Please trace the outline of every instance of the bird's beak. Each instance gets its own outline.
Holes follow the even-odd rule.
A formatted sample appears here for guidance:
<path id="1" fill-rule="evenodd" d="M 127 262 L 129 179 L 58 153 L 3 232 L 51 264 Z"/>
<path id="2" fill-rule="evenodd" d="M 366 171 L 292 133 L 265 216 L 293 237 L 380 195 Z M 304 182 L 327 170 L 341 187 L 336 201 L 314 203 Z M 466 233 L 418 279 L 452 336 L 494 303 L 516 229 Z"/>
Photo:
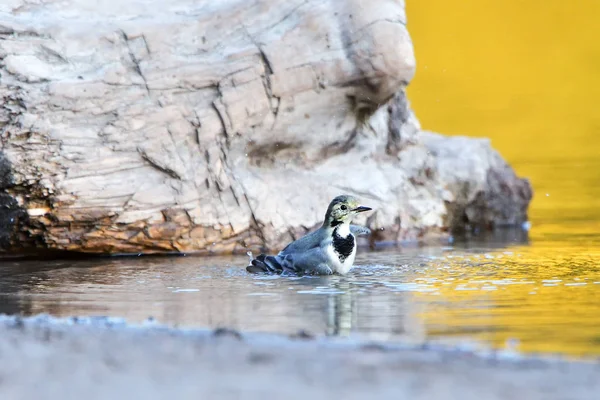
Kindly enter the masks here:
<path id="1" fill-rule="evenodd" d="M 358 213 L 372 210 L 372 208 L 364 206 L 359 206 L 351 210 Z"/>

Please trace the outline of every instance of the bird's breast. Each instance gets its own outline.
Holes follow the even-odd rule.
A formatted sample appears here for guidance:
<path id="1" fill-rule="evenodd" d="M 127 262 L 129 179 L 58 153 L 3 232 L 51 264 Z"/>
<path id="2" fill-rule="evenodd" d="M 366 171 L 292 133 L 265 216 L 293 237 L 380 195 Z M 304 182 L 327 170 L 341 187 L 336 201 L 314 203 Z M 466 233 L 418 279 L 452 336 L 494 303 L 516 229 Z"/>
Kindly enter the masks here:
<path id="1" fill-rule="evenodd" d="M 333 236 L 332 245 L 334 250 L 337 254 L 339 259 L 342 263 L 353 253 L 356 245 L 354 236 L 350 233 L 344 236 L 340 235 L 337 228 L 333 232 Z"/>

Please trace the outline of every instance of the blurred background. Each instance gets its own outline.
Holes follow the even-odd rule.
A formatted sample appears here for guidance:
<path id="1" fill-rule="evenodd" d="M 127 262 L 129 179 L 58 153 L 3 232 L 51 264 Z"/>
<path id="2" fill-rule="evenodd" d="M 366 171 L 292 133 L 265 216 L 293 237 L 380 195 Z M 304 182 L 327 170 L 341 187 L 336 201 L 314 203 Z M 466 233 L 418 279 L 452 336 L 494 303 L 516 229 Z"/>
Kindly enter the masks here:
<path id="1" fill-rule="evenodd" d="M 532 225 L 531 242 L 544 241 L 594 246 L 600 244 L 600 93 L 600 0 L 581 0 L 570 2 L 555 0 L 465 0 L 454 2 L 443 0 L 407 0 L 408 27 L 413 39 L 417 62 L 417 74 L 409 88 L 409 98 L 423 128 L 446 134 L 489 137 L 493 145 L 521 176 L 529 178 L 534 188 L 534 197 L 529 214 Z"/>
<path id="2" fill-rule="evenodd" d="M 497 326 L 483 335 L 486 340 L 500 346 L 507 338 L 516 337 L 522 340 L 522 350 L 576 353 L 598 352 L 600 342 L 597 297 L 600 248 L 600 0 L 563 1 L 557 0 L 464 0 L 456 2 L 441 0 L 407 0 L 408 27 L 413 40 L 417 62 L 417 73 L 408 90 L 412 106 L 424 129 L 448 134 L 490 138 L 493 145 L 515 169 L 518 175 L 529 178 L 534 188 L 534 197 L 529 210 L 531 225 L 530 246 L 510 248 L 516 252 L 503 260 L 514 266 L 510 268 L 495 259 L 498 276 L 506 275 L 512 283 L 534 282 L 535 277 L 546 277 L 530 288 L 525 285 L 514 285 L 510 290 L 513 302 L 506 301 L 508 292 L 490 292 L 490 303 L 498 307 L 485 321 L 474 309 L 446 312 L 431 307 L 423 316 L 430 324 L 445 323 L 449 326 Z M 475 302 L 474 292 L 447 291 L 446 295 L 455 305 Z M 522 305 L 511 311 L 515 304 Z"/>

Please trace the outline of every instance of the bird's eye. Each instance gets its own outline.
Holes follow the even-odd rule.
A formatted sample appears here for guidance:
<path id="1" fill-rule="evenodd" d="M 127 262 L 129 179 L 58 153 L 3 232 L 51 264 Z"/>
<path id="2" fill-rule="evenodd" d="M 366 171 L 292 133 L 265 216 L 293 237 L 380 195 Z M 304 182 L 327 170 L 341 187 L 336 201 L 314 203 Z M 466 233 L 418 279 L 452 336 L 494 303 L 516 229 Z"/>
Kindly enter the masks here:
<path id="1" fill-rule="evenodd" d="M 344 211 L 347 210 L 347 206 L 346 205 L 343 205 L 340 207 L 342 211 L 343 209 Z"/>

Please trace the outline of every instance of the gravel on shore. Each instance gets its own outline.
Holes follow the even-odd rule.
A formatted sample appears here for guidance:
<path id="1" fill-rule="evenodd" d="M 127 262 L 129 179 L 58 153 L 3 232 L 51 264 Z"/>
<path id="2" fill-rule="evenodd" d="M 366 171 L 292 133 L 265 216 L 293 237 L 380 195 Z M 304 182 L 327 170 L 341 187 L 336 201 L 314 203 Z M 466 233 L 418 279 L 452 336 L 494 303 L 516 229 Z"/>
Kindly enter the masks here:
<path id="1" fill-rule="evenodd" d="M 407 346 L 326 338 L 314 338 L 304 333 L 291 337 L 267 334 L 238 332 L 226 329 L 177 329 L 151 324 L 133 326 L 119 320 L 104 318 L 59 319 L 43 315 L 29 318 L 0 316 L 0 399 L 155 399 L 336 399 L 399 399 L 594 399 L 600 392 L 600 363 L 596 360 L 576 361 L 546 357 L 536 358 L 501 352 L 484 353 L 457 349 Z"/>

